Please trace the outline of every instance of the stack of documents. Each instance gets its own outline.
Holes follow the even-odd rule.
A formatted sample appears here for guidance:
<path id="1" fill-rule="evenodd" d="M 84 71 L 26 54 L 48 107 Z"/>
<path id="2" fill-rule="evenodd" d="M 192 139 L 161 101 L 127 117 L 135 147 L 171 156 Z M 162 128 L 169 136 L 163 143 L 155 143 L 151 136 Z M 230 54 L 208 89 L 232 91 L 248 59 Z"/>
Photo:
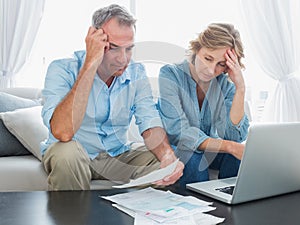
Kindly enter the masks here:
<path id="1" fill-rule="evenodd" d="M 212 203 L 200 200 L 194 197 L 175 194 L 169 191 L 165 191 L 157 190 L 150 187 L 147 188 L 127 193 L 119 194 L 111 196 L 101 196 L 105 199 L 114 202 L 113 206 L 135 218 L 135 225 L 169 225 L 174 224 L 179 225 L 183 224 L 196 225 L 200 224 L 203 225 L 208 225 L 217 224 L 223 222 L 224 218 L 217 217 L 203 213 L 214 210 L 214 207 L 210 206 Z"/>

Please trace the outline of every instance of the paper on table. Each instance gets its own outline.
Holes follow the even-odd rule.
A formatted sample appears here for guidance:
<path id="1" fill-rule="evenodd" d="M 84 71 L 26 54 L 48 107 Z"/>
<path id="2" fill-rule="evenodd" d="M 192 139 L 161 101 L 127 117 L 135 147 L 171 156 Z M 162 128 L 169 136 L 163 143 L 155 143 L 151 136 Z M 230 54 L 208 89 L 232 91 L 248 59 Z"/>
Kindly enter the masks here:
<path id="1" fill-rule="evenodd" d="M 156 221 L 139 214 L 132 210 L 120 205 L 116 204 L 112 204 L 112 206 L 113 206 L 124 212 L 130 216 L 134 218 L 134 225 L 187 225 L 185 224 L 194 225 L 211 225 L 218 224 L 222 222 L 224 222 L 225 218 L 222 218 L 214 216 L 209 214 L 205 214 L 200 211 L 190 215 L 185 215 L 181 217 L 177 218 L 168 218 L 170 219 L 165 221 L 161 223 L 160 223 Z"/>
<path id="2" fill-rule="evenodd" d="M 142 185 L 149 184 L 154 182 L 160 180 L 169 175 L 174 171 L 179 160 L 178 158 L 176 161 L 166 167 L 152 172 L 142 177 L 138 178 L 134 180 L 130 180 L 130 182 L 126 184 L 121 185 L 113 186 L 113 188 L 125 188 Z"/>
<path id="3" fill-rule="evenodd" d="M 197 225 L 194 220 L 192 216 L 187 215 L 180 218 L 174 219 L 168 220 L 170 221 L 165 221 L 161 223 L 138 214 L 136 214 L 134 221 L 134 225 L 188 225 Z"/>
<path id="4" fill-rule="evenodd" d="M 189 216 L 184 216 L 180 218 L 174 219 L 171 218 L 169 221 L 166 221 L 162 223 L 160 223 L 156 221 L 139 214 L 132 210 L 120 205 L 116 204 L 112 204 L 113 207 L 115 207 L 124 212 L 130 216 L 134 218 L 134 225 L 175 225 L 173 224 L 180 225 L 185 225 L 187 224 L 192 225 L 196 225 L 193 216 L 187 215 Z"/>
<path id="5" fill-rule="evenodd" d="M 130 215 L 136 215 L 136 213 L 152 220 L 154 220 L 160 223 L 165 222 L 171 219 L 176 219 L 196 213 L 207 212 L 214 210 L 216 208 L 209 206 L 213 203 L 201 200 L 191 196 L 184 196 L 172 193 L 173 192 L 167 191 L 157 190 L 150 187 L 144 189 L 127 193 L 118 194 L 111 196 L 100 196 L 103 198 L 118 204 L 120 206 L 114 206 L 125 212 Z"/>
<path id="6" fill-rule="evenodd" d="M 112 205 L 122 211 L 134 218 L 135 218 L 134 225 L 187 225 L 185 224 L 194 225 L 211 225 L 220 223 L 224 221 L 224 218 L 217 217 L 209 214 L 205 214 L 202 212 L 208 212 L 216 208 L 208 206 L 213 203 L 209 202 L 203 201 L 191 196 L 181 196 L 168 191 L 166 192 L 157 190 L 150 188 L 142 190 L 123 194 L 119 194 L 112 196 L 102 196 L 106 199 L 119 203 Z M 173 212 L 177 210 L 174 206 L 179 206 L 185 208 L 186 210 L 176 214 L 168 215 L 170 211 L 162 218 L 161 212 L 155 210 L 155 209 L 159 210 L 163 207 L 170 206 L 174 208 Z M 158 215 L 154 215 L 157 211 Z M 148 213 L 144 213 L 146 210 Z"/>
<path id="7" fill-rule="evenodd" d="M 200 212 L 192 215 L 187 215 L 180 218 L 172 219 L 166 221 L 161 223 L 138 214 L 135 215 L 134 225 L 187 225 L 185 224 L 192 225 L 213 225 L 218 224 L 224 222 L 225 218 L 223 218 L 217 217 L 209 214 L 205 214 Z"/>

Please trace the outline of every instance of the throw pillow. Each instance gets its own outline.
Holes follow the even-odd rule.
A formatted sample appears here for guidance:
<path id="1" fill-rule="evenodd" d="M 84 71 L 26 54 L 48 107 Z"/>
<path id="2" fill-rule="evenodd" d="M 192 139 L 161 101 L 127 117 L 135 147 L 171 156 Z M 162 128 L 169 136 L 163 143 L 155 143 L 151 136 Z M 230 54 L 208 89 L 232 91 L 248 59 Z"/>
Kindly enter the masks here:
<path id="1" fill-rule="evenodd" d="M 3 119 L 4 124 L 13 135 L 35 156 L 40 160 L 42 159 L 40 148 L 40 142 L 44 140 L 48 137 L 48 131 L 47 127 L 43 123 L 41 115 L 42 106 L 34 106 L 34 107 L 19 109 L 9 112 L 1 113 L 2 121 Z"/>
<path id="2" fill-rule="evenodd" d="M 0 157 L 7 156 L 14 156 L 27 155 L 31 154 L 18 140 L 16 137 L 9 132 L 3 123 L 3 122 L 0 118 Z"/>
<path id="3" fill-rule="evenodd" d="M 0 118 L 0 157 L 5 156 L 10 156 L 27 155 L 31 154 L 19 141 L 15 136 L 10 133 L 4 125 L 2 120 Z M 36 101 L 19 97 L 2 92 L 0 92 L 0 112 L 12 111 L 19 108 L 23 108 L 41 105 Z"/>

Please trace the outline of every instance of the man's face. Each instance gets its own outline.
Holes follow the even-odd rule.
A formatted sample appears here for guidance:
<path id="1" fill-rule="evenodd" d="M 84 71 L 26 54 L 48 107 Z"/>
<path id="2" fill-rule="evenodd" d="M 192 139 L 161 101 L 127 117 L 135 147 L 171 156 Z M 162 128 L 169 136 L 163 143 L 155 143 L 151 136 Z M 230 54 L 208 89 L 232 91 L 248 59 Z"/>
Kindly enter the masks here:
<path id="1" fill-rule="evenodd" d="M 120 76 L 124 72 L 128 65 L 130 61 L 132 54 L 132 50 L 134 46 L 134 40 L 135 30 L 133 26 L 120 25 L 116 19 L 111 19 L 102 26 L 103 31 L 108 35 L 109 48 L 105 52 L 102 62 L 99 68 L 99 72 L 106 77 L 115 76 Z"/>

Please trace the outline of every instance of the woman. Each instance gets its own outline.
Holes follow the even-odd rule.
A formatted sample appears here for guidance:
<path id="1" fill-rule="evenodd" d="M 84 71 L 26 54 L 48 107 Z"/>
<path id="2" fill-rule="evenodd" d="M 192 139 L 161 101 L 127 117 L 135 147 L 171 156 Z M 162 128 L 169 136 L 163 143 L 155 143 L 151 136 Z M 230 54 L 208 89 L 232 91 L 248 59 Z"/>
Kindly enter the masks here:
<path id="1" fill-rule="evenodd" d="M 246 139 L 249 122 L 244 110 L 245 85 L 241 69 L 245 67 L 241 62 L 241 58 L 244 57 L 242 44 L 239 33 L 232 24 L 212 23 L 196 39 L 191 41 L 189 59 L 179 64 L 163 66 L 160 71 L 159 80 L 160 97 L 158 103 L 158 107 L 171 144 L 173 145 L 177 155 L 185 164 L 184 174 L 179 183 L 183 186 L 187 183 L 208 180 L 208 167 L 219 170 L 219 178 L 236 176 L 244 149 L 242 142 Z"/>

